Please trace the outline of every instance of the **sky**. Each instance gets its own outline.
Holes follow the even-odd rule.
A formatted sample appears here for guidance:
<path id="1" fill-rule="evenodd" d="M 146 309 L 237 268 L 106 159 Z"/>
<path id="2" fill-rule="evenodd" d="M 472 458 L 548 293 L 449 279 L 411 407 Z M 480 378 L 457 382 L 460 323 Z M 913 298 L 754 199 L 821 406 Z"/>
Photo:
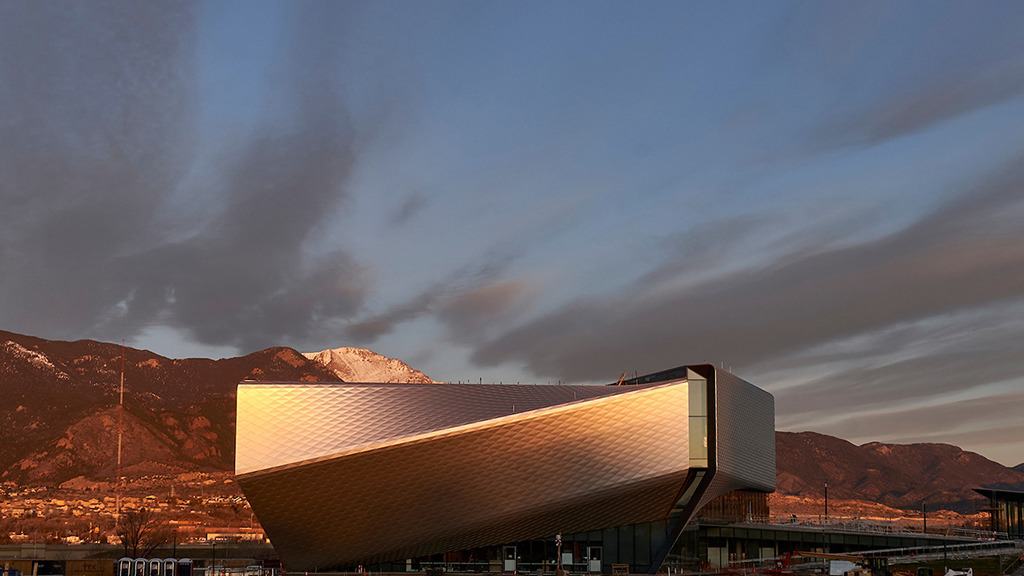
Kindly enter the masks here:
<path id="1" fill-rule="evenodd" d="M 778 429 L 829 433 L 857 442 L 949 442 L 1009 465 L 1024 462 L 1024 33 L 1024 3 L 1016 2 L 422 2 L 0 3 L 0 329 L 52 338 L 122 341 L 172 357 L 225 357 L 281 344 L 305 351 L 360 345 L 404 360 L 439 380 L 597 383 L 688 363 L 714 362 L 775 394 Z"/>

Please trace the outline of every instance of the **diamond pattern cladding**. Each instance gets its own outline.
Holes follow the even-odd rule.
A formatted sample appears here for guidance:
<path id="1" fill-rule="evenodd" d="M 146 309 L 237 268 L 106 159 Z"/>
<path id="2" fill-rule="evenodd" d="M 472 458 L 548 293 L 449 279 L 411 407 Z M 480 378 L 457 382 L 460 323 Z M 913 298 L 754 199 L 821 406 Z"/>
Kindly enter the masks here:
<path id="1" fill-rule="evenodd" d="M 370 397 L 389 409 L 379 413 L 380 422 L 348 437 L 350 443 L 369 447 L 337 457 L 242 474 L 237 478 L 288 570 L 322 570 L 545 537 L 561 532 L 575 532 L 666 518 L 687 476 L 687 386 L 685 381 L 649 387 L 594 387 L 595 391 L 607 392 L 567 403 L 508 414 L 450 428 L 438 427 L 439 421 L 464 421 L 466 414 L 426 417 L 414 410 L 414 401 L 399 402 L 379 388 L 348 385 L 343 393 L 360 400 L 341 402 L 342 405 L 363 407 L 357 418 L 377 419 Z M 239 422 L 252 419 L 250 408 L 281 397 L 283 387 L 241 385 L 239 395 Z M 483 400 L 457 402 L 458 393 L 445 396 L 449 413 L 465 409 L 476 417 Z M 503 402 L 511 393 L 500 386 L 484 386 L 469 393 L 492 393 Z M 418 423 L 412 426 L 391 411 L 396 405 L 411 404 L 403 413 Z M 353 416 L 341 410 L 330 410 L 343 429 Z M 325 434 L 338 434 L 327 421 L 313 428 Z M 446 406 L 426 404 L 417 408 L 430 413 Z M 545 402 L 562 393 L 556 390 L 540 393 Z M 291 454 L 265 462 L 297 461 Z M 459 390 L 462 385 L 429 385 Z M 282 412 L 260 412 L 267 419 Z M 301 392 L 289 399 L 312 397 Z M 396 388 L 404 393 L 414 388 L 408 386 Z M 313 404 L 322 411 L 329 403 Z"/>
<path id="2" fill-rule="evenodd" d="M 363 445 L 412 435 L 573 401 L 622 393 L 636 387 L 442 384 L 428 386 L 420 384 L 241 384 L 238 388 L 238 407 L 235 474 L 243 474 L 327 456 Z"/>

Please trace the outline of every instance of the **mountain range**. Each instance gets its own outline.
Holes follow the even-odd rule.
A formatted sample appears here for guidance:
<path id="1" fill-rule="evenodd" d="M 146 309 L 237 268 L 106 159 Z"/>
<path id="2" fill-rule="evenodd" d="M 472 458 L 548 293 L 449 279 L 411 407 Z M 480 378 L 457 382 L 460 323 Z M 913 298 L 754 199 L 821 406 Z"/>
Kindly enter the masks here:
<path id="1" fill-rule="evenodd" d="M 812 432 L 776 432 L 777 469 L 777 489 L 780 493 L 823 497 L 827 481 L 829 497 L 876 502 L 903 509 L 919 509 L 922 504 L 960 511 L 972 511 L 980 498 L 973 488 L 984 486 L 1024 489 L 1024 471 L 1004 466 L 977 454 L 952 445 L 936 443 L 894 444 L 875 442 L 857 445 L 839 438 Z"/>
<path id="2" fill-rule="evenodd" d="M 434 383 L 431 378 L 401 361 L 364 349 L 347 347 L 304 353 L 285 347 L 270 348 L 242 356 L 217 360 L 200 358 L 170 359 L 151 352 L 92 340 L 64 342 L 0 331 L 0 476 L 0 481 L 21 485 L 55 485 L 78 478 L 106 481 L 115 478 L 118 419 L 123 418 L 124 449 L 122 475 L 135 477 L 196 471 L 230 471 L 233 467 L 234 391 L 241 380 L 275 381 L 361 381 Z M 778 493 L 821 497 L 827 480 L 830 497 L 877 502 L 897 508 L 919 508 L 923 501 L 935 507 L 970 510 L 980 498 L 971 488 L 983 485 L 1024 488 L 1024 464 L 1012 469 L 949 444 L 857 444 L 814 432 L 776 432 Z M 122 361 L 126 382 L 123 414 L 117 409 Z"/>
<path id="3" fill-rule="evenodd" d="M 123 474 L 132 476 L 200 470 L 209 471 L 233 469 L 235 386 L 242 380 L 283 381 L 339 381 L 342 374 L 347 380 L 430 381 L 423 374 L 398 361 L 364 350 L 348 348 L 324 351 L 308 357 L 288 347 L 270 348 L 239 357 L 216 360 L 199 358 L 170 359 L 151 352 L 90 340 L 62 342 L 0 331 L 0 440 L 0 480 L 27 483 L 54 484 L 80 475 L 99 480 L 115 478 L 118 420 L 122 417 L 117 407 L 122 363 L 126 382 L 123 419 Z"/>

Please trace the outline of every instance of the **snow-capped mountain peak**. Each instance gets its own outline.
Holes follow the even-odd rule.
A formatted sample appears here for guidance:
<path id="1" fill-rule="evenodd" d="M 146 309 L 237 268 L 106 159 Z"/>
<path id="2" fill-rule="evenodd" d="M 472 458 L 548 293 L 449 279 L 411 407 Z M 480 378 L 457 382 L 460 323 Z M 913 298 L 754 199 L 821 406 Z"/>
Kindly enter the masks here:
<path id="1" fill-rule="evenodd" d="M 305 357 L 321 364 L 341 379 L 348 382 L 374 382 L 433 383 L 436 382 L 422 372 L 411 367 L 400 360 L 382 355 L 368 349 L 351 347 L 340 347 L 321 351 L 303 353 Z"/>

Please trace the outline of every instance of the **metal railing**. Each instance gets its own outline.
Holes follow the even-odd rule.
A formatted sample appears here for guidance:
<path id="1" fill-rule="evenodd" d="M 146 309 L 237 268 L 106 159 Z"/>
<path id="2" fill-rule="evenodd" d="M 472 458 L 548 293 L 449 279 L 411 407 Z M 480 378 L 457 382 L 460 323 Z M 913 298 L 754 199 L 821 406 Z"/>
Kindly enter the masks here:
<path id="1" fill-rule="evenodd" d="M 418 563 L 418 568 L 409 573 L 434 571 L 448 573 L 470 574 L 504 572 L 504 563 L 501 559 L 492 561 L 462 562 L 434 562 L 424 561 Z M 515 571 L 519 574 L 555 575 L 557 566 L 553 560 L 539 562 L 531 562 L 517 561 Z M 563 564 L 562 569 L 566 572 L 572 574 L 583 574 L 588 573 L 588 562 L 576 562 L 571 564 Z"/>
<path id="2" fill-rule="evenodd" d="M 749 518 L 742 522 L 730 522 L 701 519 L 700 523 L 708 525 L 723 525 L 786 529 L 796 528 L 815 531 L 839 531 L 857 533 L 929 537 L 930 536 L 947 537 L 977 540 L 1002 541 L 1008 539 L 1007 533 L 962 527 L 950 526 L 939 528 L 930 528 L 926 533 L 917 527 L 886 522 L 855 520 L 821 522 L 805 521 L 784 521 L 778 518 Z"/>
<path id="3" fill-rule="evenodd" d="M 997 541 L 910 547 L 878 550 L 856 553 L 868 557 L 888 557 L 891 563 L 898 563 L 902 561 L 916 561 L 946 558 L 962 559 L 1006 554 L 1013 555 L 1019 554 L 1022 547 L 1021 543 L 1007 540 Z"/>

